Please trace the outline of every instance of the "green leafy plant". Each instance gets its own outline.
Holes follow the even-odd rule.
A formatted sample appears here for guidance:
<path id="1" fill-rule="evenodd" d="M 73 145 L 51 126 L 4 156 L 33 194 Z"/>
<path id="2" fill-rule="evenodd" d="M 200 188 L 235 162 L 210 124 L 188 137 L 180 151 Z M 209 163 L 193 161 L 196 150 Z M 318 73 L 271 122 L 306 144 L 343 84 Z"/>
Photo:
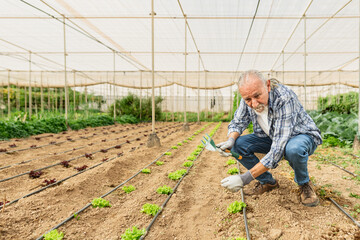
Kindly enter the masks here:
<path id="1" fill-rule="evenodd" d="M 170 152 L 164 152 L 166 153 L 164 154 L 169 156 L 173 154 Z"/>
<path id="2" fill-rule="evenodd" d="M 165 185 L 161 187 L 160 186 L 157 190 L 157 193 L 162 194 L 166 194 L 168 195 L 173 192 L 172 188 L 169 187 Z"/>
<path id="3" fill-rule="evenodd" d="M 92 207 L 94 208 L 98 207 L 100 208 L 107 207 L 111 207 L 110 203 L 108 203 L 110 202 L 102 198 L 96 198 L 92 200 Z"/>
<path id="4" fill-rule="evenodd" d="M 187 140 L 183 140 L 183 143 L 188 143 L 188 141 Z"/>
<path id="5" fill-rule="evenodd" d="M 196 156 L 191 156 L 187 157 L 187 160 L 194 161 L 196 158 Z"/>
<path id="6" fill-rule="evenodd" d="M 236 201 L 232 203 L 231 203 L 227 209 L 229 213 L 237 213 L 241 211 L 242 211 L 243 208 L 247 206 L 246 205 L 244 202 L 240 202 Z"/>
<path id="7" fill-rule="evenodd" d="M 177 146 L 173 146 L 170 148 L 174 149 L 178 149 L 178 147 Z"/>
<path id="8" fill-rule="evenodd" d="M 183 166 L 186 167 L 191 167 L 193 164 L 193 162 L 189 161 L 185 161 L 187 162 L 184 162 Z"/>
<path id="9" fill-rule="evenodd" d="M 144 228 L 140 230 L 135 226 L 134 226 L 131 228 L 126 229 L 125 233 L 121 235 L 121 239 L 124 240 L 137 240 L 141 238 L 141 236 L 145 234 L 146 232 L 146 230 Z"/>
<path id="10" fill-rule="evenodd" d="M 55 229 L 51 231 L 46 234 L 43 235 L 44 239 L 47 240 L 59 240 L 63 239 L 64 235 L 64 233 L 62 232 L 59 233 L 57 229 Z"/>
<path id="11" fill-rule="evenodd" d="M 156 164 L 158 166 L 160 166 L 164 164 L 164 162 L 162 161 L 157 161 Z"/>
<path id="12" fill-rule="evenodd" d="M 227 171 L 228 174 L 233 175 L 240 173 L 239 172 L 238 168 L 235 167 L 230 169 Z"/>
<path id="13" fill-rule="evenodd" d="M 142 173 L 149 174 L 151 173 L 151 170 L 149 169 L 144 169 L 143 168 Z"/>
<path id="14" fill-rule="evenodd" d="M 350 193 L 349 196 L 352 197 L 359 199 L 360 199 L 360 195 L 354 193 Z"/>
<path id="15" fill-rule="evenodd" d="M 129 193 L 137 189 L 132 185 L 128 185 L 130 186 L 124 186 L 122 189 L 125 193 Z"/>
<path id="16" fill-rule="evenodd" d="M 236 164 L 236 160 L 232 159 L 229 159 L 226 163 L 227 165 L 231 165 Z"/>
<path id="17" fill-rule="evenodd" d="M 178 146 L 182 146 L 182 143 L 177 143 Z"/>
<path id="18" fill-rule="evenodd" d="M 141 210 L 141 212 L 145 213 L 149 215 L 155 216 L 156 214 L 160 209 L 160 207 L 158 205 L 154 204 L 153 204 L 148 203 L 144 204 Z"/>
<path id="19" fill-rule="evenodd" d="M 180 179 L 183 175 L 185 175 L 187 171 L 185 170 L 187 169 L 181 169 L 179 170 L 178 170 L 174 172 L 168 174 L 168 178 L 172 180 L 176 180 Z"/>
<path id="20" fill-rule="evenodd" d="M 79 220 L 80 219 L 80 215 L 79 217 L 77 213 L 73 213 L 75 214 L 73 215 L 76 220 Z"/>

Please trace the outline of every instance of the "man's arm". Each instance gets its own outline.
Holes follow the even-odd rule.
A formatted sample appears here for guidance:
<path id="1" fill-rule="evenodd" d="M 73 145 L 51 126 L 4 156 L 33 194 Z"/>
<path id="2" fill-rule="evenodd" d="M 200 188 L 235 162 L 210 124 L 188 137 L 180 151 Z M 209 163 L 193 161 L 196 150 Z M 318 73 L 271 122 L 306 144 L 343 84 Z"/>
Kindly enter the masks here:
<path id="1" fill-rule="evenodd" d="M 269 168 L 267 168 L 260 162 L 258 163 L 254 166 L 254 167 L 249 170 L 251 174 L 253 177 L 254 178 L 258 177 L 259 176 L 263 173 L 269 170 Z"/>

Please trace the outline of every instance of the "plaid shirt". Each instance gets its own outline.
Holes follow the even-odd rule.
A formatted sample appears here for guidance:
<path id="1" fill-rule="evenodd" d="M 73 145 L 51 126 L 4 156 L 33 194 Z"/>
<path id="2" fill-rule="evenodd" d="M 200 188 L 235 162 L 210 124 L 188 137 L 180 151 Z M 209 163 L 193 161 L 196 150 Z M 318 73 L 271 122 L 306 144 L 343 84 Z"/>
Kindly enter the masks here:
<path id="1" fill-rule="evenodd" d="M 306 134 L 312 137 L 316 145 L 322 144 L 322 140 L 320 132 L 311 118 L 307 113 L 299 101 L 295 93 L 290 89 L 283 85 L 279 84 L 269 92 L 268 109 L 268 121 L 270 129 L 269 132 L 269 136 L 272 141 L 271 149 L 266 156 L 262 158 L 260 162 L 267 168 L 276 168 L 279 161 L 283 158 L 285 147 L 288 141 L 293 137 L 300 134 Z M 241 99 L 240 106 L 236 111 L 233 118 L 228 127 L 228 135 L 232 132 L 237 132 L 241 135 L 251 121 L 253 122 L 254 135 L 261 137 L 267 137 L 268 135 L 266 135 L 258 123 L 256 112 L 247 105 L 243 99 Z"/>

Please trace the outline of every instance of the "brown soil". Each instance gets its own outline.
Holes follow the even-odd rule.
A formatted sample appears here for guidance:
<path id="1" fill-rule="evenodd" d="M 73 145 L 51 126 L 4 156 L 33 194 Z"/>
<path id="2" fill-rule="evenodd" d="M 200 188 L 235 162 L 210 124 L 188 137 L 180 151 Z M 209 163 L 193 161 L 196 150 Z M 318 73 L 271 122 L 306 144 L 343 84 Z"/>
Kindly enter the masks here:
<path id="1" fill-rule="evenodd" d="M 78 131 L 70 131 L 65 134 L 57 134 L 37 140 L 33 137 L 19 141 L 1 142 L 0 149 L 15 142 L 21 148 L 35 144 L 40 145 L 58 138 L 65 139 L 69 137 L 77 140 L 58 145 L 9 154 L 0 154 L 0 167 L 38 157 L 44 157 L 24 164 L 0 170 L 1 179 L 115 145 L 132 139 L 141 138 L 141 140 L 122 145 L 121 149 L 112 149 L 105 153 L 100 152 L 95 154 L 93 159 L 81 158 L 72 162 L 70 168 L 58 166 L 44 170 L 45 174 L 35 180 L 26 175 L 4 182 L 0 182 L 0 202 L 5 196 L 9 201 L 13 200 L 39 188 L 45 179 L 61 179 L 77 172 L 74 167 L 85 165 L 92 166 L 100 162 L 106 157 L 113 157 L 122 151 L 124 155 L 102 165 L 78 175 L 60 184 L 8 206 L 0 214 L 0 239 L 35 239 L 65 219 L 71 216 L 93 199 L 102 195 L 126 180 L 175 145 L 206 125 L 206 123 L 190 125 L 190 132 L 182 132 L 182 123 L 157 123 L 158 131 L 162 146 L 149 149 L 139 143 L 146 143 L 147 137 L 142 136 L 151 132 L 151 125 L 145 124 L 133 130 L 131 125 L 118 125 Z M 237 237 L 246 237 L 243 217 L 242 213 L 232 214 L 227 213 L 227 206 L 236 200 L 241 201 L 240 193 L 230 193 L 220 186 L 220 180 L 228 176 L 227 169 L 234 167 L 225 165 L 228 158 L 221 158 L 218 153 L 205 150 L 197 160 L 148 233 L 145 239 L 231 239 Z M 299 201 L 297 187 L 291 177 L 291 169 L 286 161 L 282 161 L 277 169 L 270 170 L 279 181 L 280 188 L 256 197 L 245 196 L 245 201 L 248 206 L 247 213 L 250 234 L 252 239 L 347 239 L 360 239 L 360 234 L 357 226 L 327 200 L 322 200 L 319 206 L 312 208 L 305 207 Z M 140 212 L 142 205 L 148 203 L 162 205 L 167 196 L 156 193 L 156 189 L 160 186 L 167 185 L 174 188 L 177 183 L 167 178 L 168 173 L 183 168 L 182 164 L 199 143 L 203 135 L 210 132 L 216 125 L 211 123 L 204 131 L 176 150 L 171 148 L 172 156 L 164 156 L 159 160 L 164 162 L 163 166 L 150 165 L 151 174 L 140 174 L 125 184 L 136 186 L 136 191 L 127 194 L 120 188 L 105 198 L 110 201 L 112 207 L 99 209 L 90 207 L 80 214 L 78 220 L 73 219 L 58 229 L 66 234 L 64 239 L 119 239 L 126 229 L 136 225 L 140 228 L 146 228 L 153 218 Z M 349 197 L 349 192 L 360 194 L 359 181 L 350 178 L 347 173 L 329 164 L 317 161 L 312 157 L 309 162 L 309 172 L 319 188 L 325 185 L 334 198 L 349 212 L 353 211 L 354 204 L 360 203 L 359 199 Z M 227 123 L 223 123 L 213 138 L 216 143 L 226 139 Z M 83 149 L 57 155 L 52 154 L 88 144 L 95 143 Z M 77 139 L 81 136 L 90 136 L 94 133 L 98 134 L 88 139 Z M 322 154 L 326 149 L 321 148 L 316 151 Z M 168 127 L 172 128 L 165 132 L 159 132 Z M 254 187 L 253 183 L 245 188 Z M 126 134 L 128 138 L 120 138 Z M 120 140 L 109 141 L 115 138 Z"/>

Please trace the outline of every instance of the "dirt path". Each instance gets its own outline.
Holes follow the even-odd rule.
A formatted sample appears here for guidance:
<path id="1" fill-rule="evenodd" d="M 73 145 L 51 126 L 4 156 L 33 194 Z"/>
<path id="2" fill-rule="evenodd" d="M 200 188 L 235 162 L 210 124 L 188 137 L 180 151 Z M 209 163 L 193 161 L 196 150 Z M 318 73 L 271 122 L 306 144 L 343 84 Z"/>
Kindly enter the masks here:
<path id="1" fill-rule="evenodd" d="M 0 213 L 0 239 L 34 239 L 74 213 L 93 199 L 100 196 L 128 178 L 168 149 L 168 148 L 185 139 L 207 123 L 200 126 L 195 124 L 190 127 L 190 132 L 179 131 L 161 139 L 162 147 L 149 149 L 144 146 L 130 153 L 130 145 L 121 150 L 125 153 L 123 157 L 68 180 L 59 186 L 48 189 L 36 195 L 21 200 L 17 203 L 6 208 L 4 213 Z M 238 237 L 246 237 L 242 213 L 231 214 L 226 211 L 229 204 L 235 201 L 241 201 L 240 193 L 230 193 L 220 186 L 220 180 L 228 176 L 227 171 L 231 166 L 225 165 L 228 159 L 206 150 L 198 159 L 188 175 L 184 179 L 147 235 L 146 239 L 166 240 L 171 239 L 183 240 L 202 239 L 215 239 L 226 240 Z M 320 205 L 314 208 L 304 207 L 299 201 L 297 187 L 292 178 L 291 169 L 286 161 L 282 161 L 277 169 L 271 170 L 274 176 L 279 180 L 280 188 L 256 197 L 244 196 L 248 207 L 247 213 L 250 232 L 252 239 L 268 240 L 277 239 L 309 240 L 314 239 L 342 239 L 351 240 L 360 239 L 360 232 L 357 227 L 327 200 L 321 200 Z M 161 205 L 168 196 L 155 193 L 159 186 L 167 185 L 174 189 L 176 182 L 168 179 L 168 173 L 183 168 L 182 164 L 199 143 L 204 133 L 209 133 L 216 125 L 212 124 L 203 132 L 177 150 L 171 150 L 172 156 L 163 156 L 164 166 L 151 165 L 151 174 L 141 174 L 126 184 L 135 186 L 136 190 L 128 195 L 120 189 L 106 197 L 112 204 L 111 208 L 96 209 L 90 208 L 79 214 L 79 220 L 72 220 L 58 229 L 66 234 L 64 239 L 119 239 L 126 229 L 136 225 L 140 228 L 146 228 L 153 218 L 140 212 L 143 203 L 151 203 Z M 348 174 L 336 167 L 319 161 L 313 157 L 309 160 L 309 172 L 319 189 L 324 186 L 333 191 L 332 196 L 349 212 L 353 211 L 353 207 L 360 203 L 359 199 L 349 197 L 350 193 L 360 194 L 360 182 L 350 178 Z M 214 136 L 215 143 L 226 139 L 227 123 L 223 123 Z M 16 195 L 16 188 L 22 190 L 21 186 L 15 184 L 13 195 Z M 320 154 L 327 150 L 322 148 L 316 151 Z M 22 185 L 30 184 L 31 180 L 27 180 Z M 54 172 L 60 176 L 62 171 Z M 253 182 L 247 188 L 254 187 Z"/>

